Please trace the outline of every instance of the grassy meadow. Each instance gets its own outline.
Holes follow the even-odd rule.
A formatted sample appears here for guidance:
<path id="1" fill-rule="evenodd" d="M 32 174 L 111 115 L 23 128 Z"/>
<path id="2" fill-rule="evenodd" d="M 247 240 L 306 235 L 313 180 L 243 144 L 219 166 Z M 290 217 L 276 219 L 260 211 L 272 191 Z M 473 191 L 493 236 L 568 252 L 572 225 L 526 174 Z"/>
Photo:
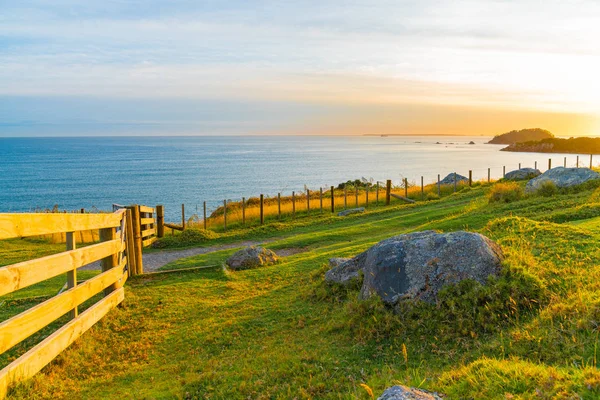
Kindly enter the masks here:
<path id="1" fill-rule="evenodd" d="M 398 383 L 441 392 L 451 399 L 591 399 L 600 398 L 600 372 L 597 368 L 600 308 L 600 189 L 591 185 L 574 190 L 553 192 L 547 196 L 523 196 L 520 187 L 477 184 L 429 201 L 406 205 L 395 199 L 391 207 L 372 207 L 364 214 L 340 218 L 326 212 L 306 218 L 303 214 L 259 226 L 254 221 L 245 227 L 233 224 L 227 232 L 218 232 L 196 242 L 206 246 L 256 240 L 267 242 L 268 249 L 294 251 L 275 265 L 253 270 L 230 272 L 220 266 L 236 249 L 221 250 L 176 261 L 162 268 L 173 273 L 139 276 L 127 281 L 125 304 L 115 309 L 33 379 L 11 390 L 11 399 L 76 398 L 173 399 L 369 399 L 378 396 L 388 386 Z M 407 304 L 395 315 L 378 300 L 358 301 L 358 287 L 346 288 L 326 285 L 323 280 L 329 258 L 355 255 L 389 236 L 427 229 L 443 231 L 464 230 L 481 232 L 499 243 L 506 256 L 502 275 L 483 286 L 467 282 L 444 290 L 437 305 Z M 16 240 L 0 243 L 0 264 L 4 265 L 63 249 L 42 241 Z M 26 289 L 15 298 L 0 299 L 0 313 L 4 320 L 25 302 L 30 306 L 61 287 L 60 280 L 51 285 Z M 185 234 L 165 237 L 165 247 L 191 246 L 195 242 L 183 240 Z M 3 365 L 33 345 L 38 336 L 9 351 Z M 208 268 L 188 272 L 186 268 L 200 266 Z M 412 196 L 420 196 L 420 187 L 413 189 Z"/>

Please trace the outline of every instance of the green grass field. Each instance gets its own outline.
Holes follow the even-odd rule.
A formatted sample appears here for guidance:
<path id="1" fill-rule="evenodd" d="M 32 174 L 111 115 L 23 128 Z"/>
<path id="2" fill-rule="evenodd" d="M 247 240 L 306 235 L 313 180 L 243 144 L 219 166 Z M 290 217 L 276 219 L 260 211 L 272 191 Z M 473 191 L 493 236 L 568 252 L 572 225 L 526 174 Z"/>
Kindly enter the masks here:
<path id="1" fill-rule="evenodd" d="M 371 389 L 376 397 L 388 386 L 398 383 L 438 391 L 453 399 L 485 398 L 500 399 L 600 398 L 600 372 L 597 368 L 600 308 L 600 189 L 592 188 L 546 197 L 529 197 L 510 203 L 487 203 L 488 186 L 478 186 L 435 201 L 377 209 L 362 215 L 340 218 L 327 215 L 232 231 L 205 245 L 251 240 L 269 240 L 268 248 L 300 251 L 271 267 L 230 273 L 219 266 L 236 249 L 219 251 L 174 262 L 163 268 L 180 272 L 132 278 L 126 285 L 126 300 L 33 379 L 13 389 L 11 398 L 238 399 L 369 399 Z M 413 305 L 395 315 L 377 300 L 358 301 L 357 290 L 325 286 L 323 279 L 329 258 L 355 255 L 381 240 L 394 235 L 426 229 L 479 231 L 501 244 L 507 258 L 504 275 L 484 288 L 468 284 L 449 289 L 437 306 Z M 0 265 L 62 250 L 47 244 L 20 240 L 0 243 Z M 53 294 L 57 283 L 29 289 L 1 301 L 0 314 L 4 319 L 22 305 L 36 302 L 35 297 Z M 33 340 L 12 350 L 3 365 L 33 344 Z M 219 265 L 186 273 L 185 267 Z"/>

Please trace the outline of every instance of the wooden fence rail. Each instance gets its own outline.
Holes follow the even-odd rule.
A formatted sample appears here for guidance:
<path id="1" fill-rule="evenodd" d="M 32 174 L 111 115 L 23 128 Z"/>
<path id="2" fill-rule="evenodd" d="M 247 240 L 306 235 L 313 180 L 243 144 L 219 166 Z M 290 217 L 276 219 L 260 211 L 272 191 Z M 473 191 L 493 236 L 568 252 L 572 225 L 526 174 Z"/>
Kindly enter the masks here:
<path id="1" fill-rule="evenodd" d="M 120 209 L 110 214 L 0 214 L 0 240 L 65 232 L 68 238 L 65 252 L 19 263 L 0 268 L 0 295 L 4 295 L 66 273 L 68 284 L 67 290 L 7 320 L 0 323 L 0 354 L 5 352 L 68 313 L 71 320 L 0 371 L 0 399 L 5 397 L 10 387 L 33 376 L 117 305 L 124 300 L 124 284 L 128 276 L 127 243 L 129 211 Z M 99 259 L 102 263 L 102 273 L 78 285 L 77 280 L 77 269 Z M 83 248 L 76 248 L 74 231 L 99 230 L 100 242 Z M 78 306 L 102 291 L 103 298 L 79 314 Z"/>

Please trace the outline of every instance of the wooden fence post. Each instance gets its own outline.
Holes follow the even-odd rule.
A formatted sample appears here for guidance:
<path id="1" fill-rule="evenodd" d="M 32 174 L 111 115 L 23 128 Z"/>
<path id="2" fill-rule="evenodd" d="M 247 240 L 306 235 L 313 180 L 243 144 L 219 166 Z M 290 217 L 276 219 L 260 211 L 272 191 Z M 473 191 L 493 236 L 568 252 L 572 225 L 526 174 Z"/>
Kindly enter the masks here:
<path id="1" fill-rule="evenodd" d="M 390 203 L 391 197 L 390 199 L 391 191 L 391 180 L 387 180 L 386 183 L 386 205 L 390 205 Z"/>
<path id="2" fill-rule="evenodd" d="M 567 157 L 564 157 L 564 165 L 563 165 L 565 169 L 567 166 Z"/>
<path id="3" fill-rule="evenodd" d="M 537 161 L 535 161 L 534 164 L 534 169 L 537 169 Z"/>
<path id="4" fill-rule="evenodd" d="M 330 191 L 331 189 L 331 212 L 333 213 L 335 212 L 335 208 L 334 191 L 334 186 L 331 186 Z"/>
<path id="5" fill-rule="evenodd" d="M 323 213 L 323 190 L 321 186 L 320 189 L 320 213 Z"/>
<path id="6" fill-rule="evenodd" d="M 503 178 L 505 178 L 506 171 L 506 167 L 504 165 L 503 167 Z"/>
<path id="7" fill-rule="evenodd" d="M 246 221 L 245 214 L 245 197 L 242 197 L 242 222 L 244 226 Z"/>
<path id="8" fill-rule="evenodd" d="M 490 183 L 491 179 L 491 168 L 488 168 L 488 177 L 487 182 Z"/>
<path id="9" fill-rule="evenodd" d="M 437 188 L 438 196 L 441 196 L 441 187 L 440 174 L 438 174 L 437 177 Z"/>
<path id="10" fill-rule="evenodd" d="M 579 168 L 579 155 L 577 155 L 576 162 L 576 167 Z"/>
<path id="11" fill-rule="evenodd" d="M 278 219 L 281 219 L 281 195 L 282 194 L 278 193 Z"/>
<path id="12" fill-rule="evenodd" d="M 469 170 L 469 186 L 472 187 L 472 170 Z"/>
<path id="13" fill-rule="evenodd" d="M 379 181 L 377 181 L 376 184 L 376 206 L 380 205 L 379 204 L 379 189 L 380 191 L 379 185 Z"/>
<path id="14" fill-rule="evenodd" d="M 421 176 L 421 197 L 423 201 L 425 197 L 424 194 L 424 178 L 425 177 Z"/>
<path id="15" fill-rule="evenodd" d="M 135 240 L 133 224 L 133 207 L 127 207 L 126 212 L 126 250 L 128 270 L 128 276 L 134 276 L 137 269 Z"/>
<path id="16" fill-rule="evenodd" d="M 521 163 L 518 164 L 518 168 L 520 171 L 521 167 Z"/>
<path id="17" fill-rule="evenodd" d="M 369 189 L 370 189 L 367 183 L 365 194 L 366 194 L 366 208 L 368 208 L 369 204 Z"/>
<path id="18" fill-rule="evenodd" d="M 306 190 L 307 200 L 307 213 L 309 216 L 310 212 L 310 193 L 309 189 Z"/>
<path id="19" fill-rule="evenodd" d="M 74 288 L 77 284 L 77 268 L 67 272 L 67 288 L 69 289 Z M 76 242 L 74 232 L 66 232 L 66 249 L 67 251 L 76 249 Z M 78 306 L 74 306 L 76 307 L 69 312 L 69 318 L 72 319 L 76 318 L 78 315 Z"/>
<path id="20" fill-rule="evenodd" d="M 205 230 L 207 229 L 207 225 L 206 208 L 206 201 L 204 201 L 203 204 L 203 222 L 204 228 Z"/>
<path id="21" fill-rule="evenodd" d="M 407 178 L 404 178 L 404 185 L 405 193 L 405 197 L 408 198 L 408 183 Z"/>
<path id="22" fill-rule="evenodd" d="M 183 203 L 182 203 L 181 207 L 182 227 L 184 231 L 185 229 L 185 207 Z"/>
<path id="23" fill-rule="evenodd" d="M 590 154 L 590 169 L 592 169 L 593 165 L 593 154 Z"/>
<path id="24" fill-rule="evenodd" d="M 295 217 L 295 193 L 293 190 L 292 195 L 292 215 L 294 219 Z"/>
<path id="25" fill-rule="evenodd" d="M 106 257 L 101 260 L 102 271 L 104 272 L 118 266 L 118 254 L 116 253 Z M 100 242 L 108 241 L 116 239 L 116 228 L 104 228 L 99 230 L 100 234 Z M 112 292 L 117 289 L 117 285 L 115 282 L 104 290 L 104 295 L 107 296 Z M 141 238 L 140 236 L 139 244 L 140 250 L 141 254 Z M 139 232 L 139 217 L 136 224 L 138 227 Z M 138 217 L 139 215 L 139 206 L 135 206 L 138 211 Z"/>
<path id="26" fill-rule="evenodd" d="M 224 231 L 226 231 L 227 227 L 227 202 L 226 198 L 223 202 L 223 207 L 224 207 L 223 211 L 224 223 Z"/>
<path id="27" fill-rule="evenodd" d="M 359 188 L 357 185 L 355 188 L 355 207 L 358 207 L 358 198 Z"/>
<path id="28" fill-rule="evenodd" d="M 261 225 L 264 224 L 264 198 L 263 194 L 260 194 L 260 223 Z"/>
<path id="29" fill-rule="evenodd" d="M 133 247 L 135 262 L 135 267 L 133 271 L 132 270 L 132 275 L 136 275 L 143 274 L 143 267 L 142 244 L 141 232 L 140 219 L 140 212 L 139 205 L 135 205 L 130 208 L 132 212 L 131 215 L 132 220 L 133 242 Z M 102 233 L 100 241 L 106 241 L 102 239 Z"/>
<path id="30" fill-rule="evenodd" d="M 157 237 L 161 239 L 164 235 L 164 206 L 162 205 L 157 205 L 156 207 L 157 223 Z"/>
<path id="31" fill-rule="evenodd" d="M 548 168 L 549 170 L 552 168 L 551 164 L 552 166 L 552 161 L 550 157 L 548 160 Z"/>

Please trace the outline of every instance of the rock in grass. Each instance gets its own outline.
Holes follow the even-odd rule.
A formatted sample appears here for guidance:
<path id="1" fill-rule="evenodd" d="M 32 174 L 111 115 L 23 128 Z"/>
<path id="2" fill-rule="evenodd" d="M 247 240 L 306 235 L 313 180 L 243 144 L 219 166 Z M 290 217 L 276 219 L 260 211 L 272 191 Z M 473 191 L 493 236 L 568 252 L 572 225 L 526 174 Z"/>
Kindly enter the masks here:
<path id="1" fill-rule="evenodd" d="M 466 279 L 472 279 L 482 284 L 486 283 L 489 276 L 499 274 L 503 255 L 499 246 L 481 234 L 461 231 L 448 233 L 437 233 L 433 231 L 424 231 L 396 236 L 382 241 L 354 258 L 333 268 L 326 273 L 325 280 L 344 284 L 359 276 L 359 270 L 364 274 L 361 291 L 361 298 L 365 299 L 378 294 L 386 304 L 395 304 L 401 300 L 411 299 L 434 303 L 441 288 L 449 284 L 455 284 Z"/>
<path id="2" fill-rule="evenodd" d="M 362 259 L 356 258 L 333 258 L 329 260 L 329 262 L 331 269 L 325 273 L 325 280 L 331 283 L 335 283 L 343 285 L 348 285 L 355 280 L 359 278 L 359 272 L 361 265 Z"/>
<path id="3" fill-rule="evenodd" d="M 517 181 L 518 180 L 525 180 L 534 178 L 542 174 L 538 169 L 530 168 L 522 168 L 506 173 L 504 179 L 509 180 Z"/>
<path id="4" fill-rule="evenodd" d="M 440 181 L 440 184 L 445 185 L 447 185 L 454 184 L 455 178 L 457 183 L 464 182 L 468 182 L 468 178 L 459 174 L 450 173 L 452 174 L 448 174 L 445 178 Z"/>
<path id="5" fill-rule="evenodd" d="M 358 208 L 350 209 L 342 211 L 337 214 L 339 216 L 347 216 L 352 214 L 363 213 L 365 212 L 365 208 L 363 207 Z"/>
<path id="6" fill-rule="evenodd" d="M 436 393 L 431 392 L 420 389 L 414 388 L 410 388 L 405 386 L 397 385 L 398 386 L 393 386 L 385 390 L 378 400 L 442 400 L 442 398 Z"/>
<path id="7" fill-rule="evenodd" d="M 565 188 L 579 185 L 592 180 L 600 179 L 600 174 L 588 168 L 571 168 L 557 167 L 549 170 L 537 177 L 529 181 L 526 186 L 525 191 L 529 193 L 537 192 L 544 184 L 544 182 L 552 181 L 557 188 Z"/>
<path id="8" fill-rule="evenodd" d="M 240 270 L 260 267 L 272 264 L 278 262 L 278 257 L 273 251 L 257 246 L 250 246 L 235 253 L 225 261 L 230 269 L 235 270 Z"/>

